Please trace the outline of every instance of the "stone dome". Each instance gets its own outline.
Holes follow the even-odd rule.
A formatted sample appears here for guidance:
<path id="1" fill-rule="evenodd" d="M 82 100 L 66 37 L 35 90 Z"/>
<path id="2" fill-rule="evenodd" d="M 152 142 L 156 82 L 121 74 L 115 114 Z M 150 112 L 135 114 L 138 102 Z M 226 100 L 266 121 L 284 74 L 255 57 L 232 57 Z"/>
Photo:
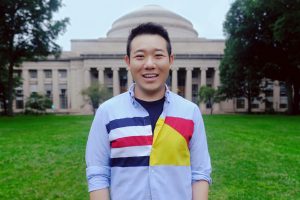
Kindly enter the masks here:
<path id="1" fill-rule="evenodd" d="M 168 31 L 171 38 L 197 38 L 199 33 L 193 28 L 193 24 L 188 20 L 181 16 L 173 12 L 163 8 L 157 5 L 147 5 L 137 10 L 127 14 L 116 20 L 112 25 L 111 29 L 107 33 L 107 38 L 127 38 L 129 33 L 131 29 L 141 23 L 150 22 L 158 23 L 164 26 Z"/>

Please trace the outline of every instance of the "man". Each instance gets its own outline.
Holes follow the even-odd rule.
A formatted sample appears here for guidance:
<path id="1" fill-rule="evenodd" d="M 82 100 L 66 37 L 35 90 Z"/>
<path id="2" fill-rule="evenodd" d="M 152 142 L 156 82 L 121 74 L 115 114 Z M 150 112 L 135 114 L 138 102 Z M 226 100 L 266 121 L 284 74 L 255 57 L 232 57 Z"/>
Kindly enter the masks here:
<path id="1" fill-rule="evenodd" d="M 146 23 L 138 26 L 131 31 L 127 43 L 127 54 L 124 59 L 131 73 L 135 83 L 130 87 L 129 91 L 112 98 L 101 105 L 97 112 L 90 131 L 86 150 L 87 176 L 91 200 L 102 200 L 106 199 L 119 200 L 195 200 L 208 198 L 208 186 L 211 181 L 210 177 L 211 167 L 203 121 L 198 106 L 169 91 L 165 83 L 168 77 L 170 68 L 173 63 L 174 57 L 171 50 L 170 40 L 167 32 L 162 26 L 152 23 Z"/>

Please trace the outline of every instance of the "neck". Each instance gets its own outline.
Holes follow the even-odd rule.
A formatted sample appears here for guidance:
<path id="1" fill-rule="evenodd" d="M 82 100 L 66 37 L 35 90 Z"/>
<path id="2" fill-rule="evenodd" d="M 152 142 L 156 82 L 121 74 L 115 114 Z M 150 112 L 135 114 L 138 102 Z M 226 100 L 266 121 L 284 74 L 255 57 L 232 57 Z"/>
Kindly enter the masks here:
<path id="1" fill-rule="evenodd" d="M 145 91 L 140 88 L 135 87 L 134 90 L 135 97 L 141 100 L 148 101 L 154 101 L 162 99 L 165 95 L 165 91 L 166 91 L 165 85 L 164 85 L 157 91 Z"/>

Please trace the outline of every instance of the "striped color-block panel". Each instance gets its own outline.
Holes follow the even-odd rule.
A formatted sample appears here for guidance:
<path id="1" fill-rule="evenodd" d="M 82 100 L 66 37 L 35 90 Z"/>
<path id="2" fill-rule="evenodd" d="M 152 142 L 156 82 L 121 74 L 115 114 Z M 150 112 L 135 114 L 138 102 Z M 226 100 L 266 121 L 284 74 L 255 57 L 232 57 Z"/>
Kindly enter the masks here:
<path id="1" fill-rule="evenodd" d="M 149 158 L 151 150 L 152 140 L 152 131 L 149 117 L 134 117 L 136 118 L 131 118 L 117 119 L 112 121 L 108 124 L 106 126 L 109 134 L 109 138 L 111 146 L 111 167 L 128 167 L 149 166 Z"/>

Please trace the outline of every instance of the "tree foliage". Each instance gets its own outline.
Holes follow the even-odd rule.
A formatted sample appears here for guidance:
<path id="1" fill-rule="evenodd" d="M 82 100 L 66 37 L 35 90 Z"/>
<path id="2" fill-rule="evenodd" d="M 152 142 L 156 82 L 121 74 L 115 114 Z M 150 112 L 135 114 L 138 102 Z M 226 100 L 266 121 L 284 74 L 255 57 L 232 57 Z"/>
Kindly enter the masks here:
<path id="1" fill-rule="evenodd" d="M 199 101 L 205 103 L 205 104 L 209 104 L 211 108 L 211 115 L 213 112 L 213 105 L 218 102 L 220 102 L 221 98 L 219 94 L 218 90 L 215 89 L 211 87 L 205 86 L 201 86 L 198 93 L 199 99 Z"/>
<path id="2" fill-rule="evenodd" d="M 13 78 L 13 73 L 15 68 L 20 66 L 23 61 L 37 59 L 44 56 L 53 55 L 58 56 L 61 49 L 55 42 L 58 36 L 64 32 L 69 19 L 67 18 L 60 20 L 54 20 L 53 14 L 61 7 L 61 0 L 1 0 L 0 7 L 0 62 L 1 68 L 0 68 L 2 76 L 8 77 L 6 82 L 3 78 L 0 82 L 5 88 L 5 97 L 4 101 L 8 102 L 6 114 L 12 115 L 13 90 L 16 86 L 16 83 Z"/>
<path id="3" fill-rule="evenodd" d="M 82 91 L 82 95 L 86 97 L 88 97 L 88 101 L 89 101 L 93 108 L 93 112 L 95 115 L 96 110 L 99 106 L 99 104 L 100 104 L 108 99 L 112 97 L 112 94 L 105 86 L 97 84 L 92 84 L 92 85 Z"/>
<path id="4" fill-rule="evenodd" d="M 253 99 L 258 97 L 261 91 L 260 83 L 263 77 L 258 68 L 252 60 L 248 61 L 244 56 L 242 51 L 236 51 L 236 49 L 241 49 L 243 44 L 240 40 L 231 41 L 233 39 L 226 40 L 226 46 L 224 58 L 222 59 L 220 69 L 220 78 L 221 80 L 220 93 L 222 93 L 224 97 L 229 99 L 234 98 L 244 97 L 249 100 L 247 102 L 252 102 Z M 250 103 L 248 109 L 249 114 L 252 108 Z"/>
<path id="5" fill-rule="evenodd" d="M 299 52 L 300 40 L 300 0 L 276 0 L 272 1 L 260 0 L 236 0 L 232 5 L 227 15 L 224 25 L 224 30 L 227 37 L 225 53 L 221 66 L 221 81 L 224 86 L 223 90 L 229 98 L 238 95 L 246 97 L 251 101 L 251 97 L 254 97 L 260 93 L 260 79 L 267 78 L 274 80 L 284 81 L 288 87 L 293 88 L 293 98 L 288 98 L 293 106 L 288 109 L 298 112 L 299 108 L 299 104 L 300 66 L 300 56 Z M 241 92 L 241 85 L 248 89 L 247 93 Z"/>
<path id="6" fill-rule="evenodd" d="M 25 113 L 36 113 L 34 114 L 45 113 L 46 111 L 46 109 L 50 109 L 52 105 L 52 101 L 47 97 L 44 95 L 39 94 L 35 92 L 33 92 L 27 100 L 25 104 Z"/>

